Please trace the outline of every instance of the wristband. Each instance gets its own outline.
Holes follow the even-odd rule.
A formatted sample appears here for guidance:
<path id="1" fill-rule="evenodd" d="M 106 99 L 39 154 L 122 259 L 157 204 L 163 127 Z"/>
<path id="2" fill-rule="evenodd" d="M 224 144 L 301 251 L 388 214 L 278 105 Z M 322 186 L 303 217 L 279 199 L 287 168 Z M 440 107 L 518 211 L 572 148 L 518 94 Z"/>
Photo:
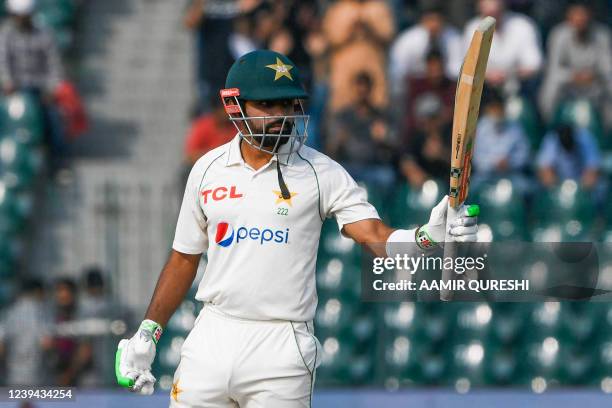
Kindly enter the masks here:
<path id="1" fill-rule="evenodd" d="M 425 229 L 423 229 L 424 226 L 418 227 L 415 232 L 415 241 L 419 248 L 424 249 L 430 249 L 435 247 L 438 243 L 434 240 L 430 236 Z"/>
<path id="2" fill-rule="evenodd" d="M 157 323 L 151 320 L 146 319 L 142 322 L 139 328 L 139 333 L 143 336 L 151 339 L 156 346 L 163 332 L 161 326 Z"/>

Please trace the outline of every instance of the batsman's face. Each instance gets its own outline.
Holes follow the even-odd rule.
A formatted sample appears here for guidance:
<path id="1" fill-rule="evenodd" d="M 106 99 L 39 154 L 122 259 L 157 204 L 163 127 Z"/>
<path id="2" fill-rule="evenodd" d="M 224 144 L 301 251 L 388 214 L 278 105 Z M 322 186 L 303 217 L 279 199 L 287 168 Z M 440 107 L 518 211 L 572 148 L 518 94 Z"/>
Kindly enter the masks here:
<path id="1" fill-rule="evenodd" d="M 252 133 L 256 134 L 279 135 L 281 138 L 279 145 L 285 144 L 289 138 L 281 135 L 290 135 L 293 127 L 293 119 L 289 118 L 283 119 L 284 116 L 296 115 L 296 100 L 293 99 L 266 101 L 246 101 L 245 106 L 245 116 L 250 117 L 258 117 L 247 121 Z M 263 138 L 263 144 L 261 136 L 254 136 L 256 142 L 265 147 L 271 147 L 277 144 L 277 137 L 269 137 Z M 267 118 L 269 117 L 277 117 L 275 118 Z"/>

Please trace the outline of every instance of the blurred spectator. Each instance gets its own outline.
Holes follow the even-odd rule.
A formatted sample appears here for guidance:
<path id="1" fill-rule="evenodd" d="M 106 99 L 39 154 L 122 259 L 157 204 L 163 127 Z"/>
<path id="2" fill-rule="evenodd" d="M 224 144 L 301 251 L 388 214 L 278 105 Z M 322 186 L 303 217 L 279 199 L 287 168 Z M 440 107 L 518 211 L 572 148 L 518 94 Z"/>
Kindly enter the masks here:
<path id="1" fill-rule="evenodd" d="M 512 181 L 515 189 L 522 193 L 526 193 L 529 187 L 528 180 L 524 173 L 529 160 L 530 145 L 526 135 L 521 126 L 517 123 L 508 121 L 505 116 L 504 101 L 498 90 L 488 89 L 484 94 L 482 118 L 478 121 L 476 141 L 472 160 L 473 168 L 472 186 L 475 190 L 483 183 L 496 180 L 500 178 L 507 178 Z"/>
<path id="2" fill-rule="evenodd" d="M 54 363 L 56 384 L 60 386 L 75 386 L 82 371 L 90 364 L 92 352 L 91 347 L 87 344 L 82 347 L 77 338 L 64 335 L 56 335 L 54 339 Z M 77 289 L 76 283 L 71 278 L 61 278 L 56 281 L 54 288 L 54 300 L 55 312 L 54 321 L 56 325 L 75 321 L 78 316 Z"/>
<path id="3" fill-rule="evenodd" d="M 106 284 L 102 271 L 95 266 L 85 270 L 83 286 L 84 291 L 79 298 L 78 315 L 80 319 L 107 319 L 111 317 L 112 311 L 112 305 L 108 295 Z M 108 338 L 101 336 L 85 339 L 80 344 L 83 355 L 86 355 L 89 347 L 97 352 L 91 354 L 91 359 L 90 364 L 84 364 L 82 375 L 79 378 L 79 385 L 89 387 L 99 387 L 105 384 L 105 375 L 111 368 L 112 361 L 106 357 L 111 350 L 111 346 Z"/>
<path id="4" fill-rule="evenodd" d="M 7 9 L 12 16 L 4 25 L 0 33 L 0 79 L 2 83 L 2 88 L 5 94 L 10 94 L 16 91 L 30 90 L 38 92 L 44 97 L 49 97 L 54 93 L 55 89 L 62 79 L 62 66 L 60 56 L 55 42 L 51 34 L 36 27 L 33 23 L 32 17 L 35 10 L 35 0 L 7 0 Z"/>
<path id="5" fill-rule="evenodd" d="M 80 317 L 85 318 L 105 317 L 109 315 L 111 311 L 111 305 L 108 296 L 106 285 L 102 271 L 97 267 L 89 267 L 85 272 L 83 278 L 83 286 L 84 292 L 79 298 L 78 312 Z"/>
<path id="6" fill-rule="evenodd" d="M 489 16 L 496 18 L 497 23 L 487 67 L 486 79 L 489 85 L 498 87 L 503 85 L 522 89 L 526 94 L 533 94 L 535 85 L 534 81 L 542 66 L 543 60 L 538 29 L 530 18 L 525 15 L 505 10 L 505 0 L 478 0 L 479 16 L 471 20 L 466 26 L 464 32 L 464 50 L 468 48 L 472 37 L 482 17 Z"/>
<path id="7" fill-rule="evenodd" d="M 426 94 L 419 98 L 415 103 L 414 116 L 419 125 L 415 133 L 406 144 L 407 148 L 403 154 L 400 164 L 401 172 L 411 186 L 419 189 L 427 179 L 443 180 L 448 178 L 450 163 L 451 132 L 444 114 L 444 109 L 440 100 L 436 95 Z"/>
<path id="8" fill-rule="evenodd" d="M 419 24 L 407 29 L 399 35 L 393 44 L 390 51 L 389 73 L 392 86 L 392 92 L 400 92 L 407 76 L 423 76 L 426 72 L 428 55 L 432 49 L 439 50 L 443 56 L 445 63 L 443 67 L 446 76 L 450 78 L 456 78 L 462 62 L 462 38 L 458 30 L 447 24 L 441 6 L 434 3 L 422 8 Z"/>
<path id="9" fill-rule="evenodd" d="M 577 180 L 587 191 L 603 187 L 598 187 L 601 161 L 600 154 L 595 138 L 587 129 L 577 129 L 567 124 L 563 124 L 551 131 L 544 137 L 536 161 L 540 181 L 546 187 L 551 187 L 567 179 Z"/>
<path id="10" fill-rule="evenodd" d="M 35 279 L 29 279 L 24 281 L 19 295 L 16 301 L 6 312 L 0 324 L 0 349 L 4 349 L 7 372 L 6 381 L 0 381 L 8 385 L 43 385 L 48 384 L 48 373 L 44 355 L 52 347 L 52 339 L 50 334 L 49 317 L 45 303 L 45 293 L 42 281 Z"/>
<path id="11" fill-rule="evenodd" d="M 229 141 L 235 136 L 237 132 L 236 128 L 228 118 L 228 116 L 218 97 L 212 98 L 209 103 L 213 108 L 210 113 L 206 113 L 195 119 L 192 124 L 187 137 L 185 147 L 186 162 L 191 168 L 199 158 L 209 151 Z"/>
<path id="12" fill-rule="evenodd" d="M 286 16 L 283 27 L 279 31 L 275 37 L 269 42 L 269 48 L 288 56 L 297 66 L 300 72 L 300 76 L 306 88 L 310 90 L 312 77 L 311 72 L 311 58 L 306 48 L 306 39 L 311 30 L 315 29 L 318 23 L 317 12 L 317 4 L 315 0 L 284 0 L 280 2 L 285 9 Z"/>
<path id="13" fill-rule="evenodd" d="M 328 153 L 342 164 L 356 180 L 377 185 L 383 188 L 391 188 L 395 180 L 395 174 L 391 164 L 394 142 L 388 124 L 389 119 L 382 110 L 375 107 L 372 102 L 373 80 L 367 72 L 360 72 L 353 79 L 353 86 L 359 99 L 351 106 L 343 109 L 333 116 L 330 137 L 328 141 Z"/>
<path id="14" fill-rule="evenodd" d="M 239 15 L 241 4 L 247 2 L 236 0 L 192 0 L 185 14 L 184 23 L 187 28 L 194 31 L 196 47 L 196 75 L 200 108 L 204 110 L 208 108 L 206 104 L 211 93 L 216 93 L 218 89 L 223 88 L 227 72 L 234 61 L 234 57 L 230 50 L 230 40 L 234 27 L 234 19 Z"/>
<path id="15" fill-rule="evenodd" d="M 551 33 L 548 44 L 548 57 L 549 61 L 545 79 L 540 95 L 540 103 L 542 111 L 547 118 L 551 119 L 559 102 L 566 99 L 583 98 L 587 99 L 597 107 L 602 109 L 606 122 L 610 124 L 612 88 L 612 61 L 610 41 L 610 30 L 602 24 L 592 21 L 591 10 L 585 2 L 573 2 L 567 10 L 566 21 L 555 27 Z"/>
<path id="16" fill-rule="evenodd" d="M 387 3 L 381 0 L 341 0 L 331 4 L 323 18 L 322 29 L 328 44 L 329 60 L 330 110 L 336 112 L 348 106 L 352 106 L 358 97 L 351 86 L 356 75 L 360 72 L 367 72 L 372 79 L 373 87 L 371 97 L 371 104 L 378 108 L 386 105 L 388 97 L 386 75 L 387 69 L 386 56 L 388 47 L 395 33 L 393 16 Z"/>
<path id="17" fill-rule="evenodd" d="M 412 135 L 421 125 L 417 119 L 416 109 L 421 99 L 425 98 L 430 99 L 435 99 L 440 105 L 440 113 L 442 123 L 443 127 L 452 121 L 453 110 L 456 85 L 455 81 L 450 80 L 444 73 L 444 64 L 442 54 L 436 49 L 432 49 L 427 54 L 424 74 L 416 77 L 409 77 L 405 102 L 404 127 L 403 131 L 404 135 L 403 142 L 407 143 L 411 140 Z"/>
<path id="18" fill-rule="evenodd" d="M 34 0 L 9 0 L 6 5 L 11 17 L 4 25 L 0 31 L 0 81 L 4 95 L 9 95 L 15 92 L 31 92 L 40 98 L 44 105 L 46 125 L 46 133 L 49 138 L 49 144 L 53 152 L 60 154 L 64 152 L 65 142 L 60 115 L 53 105 L 53 96 L 56 89 L 63 77 L 63 70 L 57 46 L 51 34 L 36 27 L 33 22 L 33 16 L 36 4 Z"/>

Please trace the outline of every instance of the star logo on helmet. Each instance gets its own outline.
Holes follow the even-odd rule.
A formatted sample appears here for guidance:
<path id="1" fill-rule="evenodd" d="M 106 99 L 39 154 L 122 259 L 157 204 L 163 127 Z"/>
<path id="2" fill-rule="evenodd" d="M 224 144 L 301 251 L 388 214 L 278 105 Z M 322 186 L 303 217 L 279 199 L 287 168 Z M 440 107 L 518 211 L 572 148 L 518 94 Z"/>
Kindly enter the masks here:
<path id="1" fill-rule="evenodd" d="M 271 69 L 275 71 L 275 76 L 274 81 L 275 81 L 282 77 L 286 77 L 292 81 L 293 81 L 290 71 L 294 67 L 291 65 L 285 64 L 279 59 L 281 58 L 276 57 L 276 64 L 266 65 L 266 67 Z"/>

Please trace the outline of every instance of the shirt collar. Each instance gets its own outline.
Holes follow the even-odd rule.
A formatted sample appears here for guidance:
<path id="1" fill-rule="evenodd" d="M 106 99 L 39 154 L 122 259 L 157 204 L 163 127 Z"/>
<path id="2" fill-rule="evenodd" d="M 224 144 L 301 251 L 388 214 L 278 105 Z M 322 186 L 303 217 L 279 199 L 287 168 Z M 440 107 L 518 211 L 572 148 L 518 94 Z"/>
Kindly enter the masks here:
<path id="1" fill-rule="evenodd" d="M 239 164 L 245 164 L 240 150 L 241 137 L 240 134 L 236 134 L 235 136 L 229 144 L 227 150 L 227 156 L 226 167 Z M 280 165 L 287 165 L 291 166 L 294 162 L 294 157 L 296 153 L 288 155 L 281 153 L 286 153 L 290 147 L 288 143 L 281 146 L 279 150 L 281 154 L 280 159 Z M 278 156 L 273 154 L 272 161 L 278 161 Z"/>

